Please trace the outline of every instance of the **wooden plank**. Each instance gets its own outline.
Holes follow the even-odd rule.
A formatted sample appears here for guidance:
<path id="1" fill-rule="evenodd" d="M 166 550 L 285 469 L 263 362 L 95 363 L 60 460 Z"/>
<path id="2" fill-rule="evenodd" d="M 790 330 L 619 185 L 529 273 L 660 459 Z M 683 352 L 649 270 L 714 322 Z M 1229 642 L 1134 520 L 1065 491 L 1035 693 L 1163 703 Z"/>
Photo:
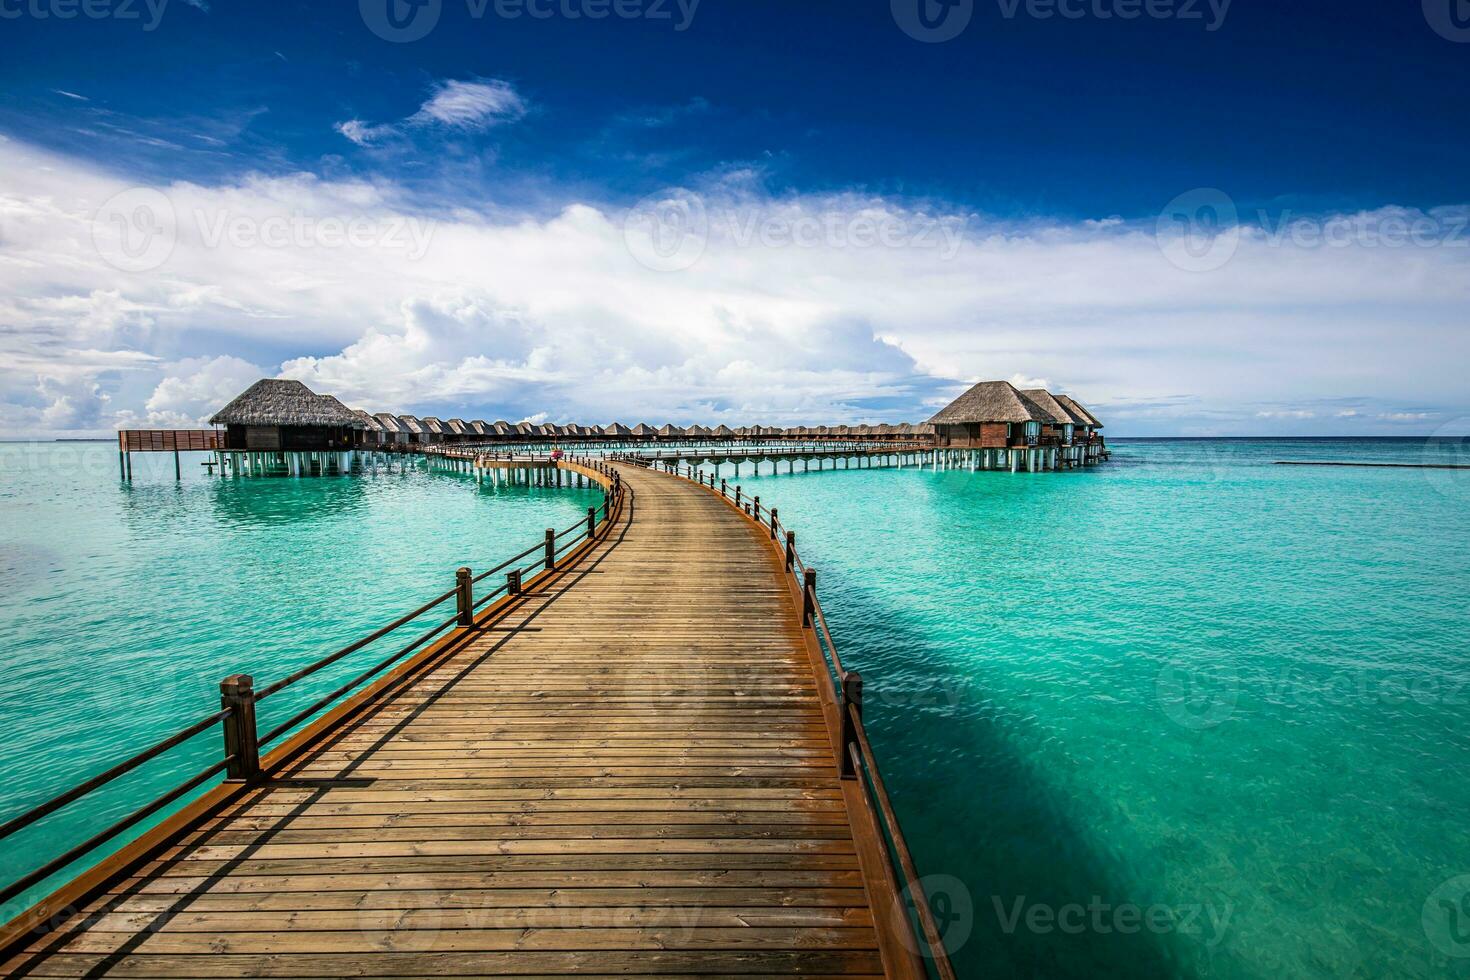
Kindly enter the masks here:
<path id="1" fill-rule="evenodd" d="M 162 828 L 131 860 L 115 862 L 78 905 L 0 967 L 34 976 L 234 976 L 874 975 L 913 976 L 906 959 L 892 951 L 895 909 L 873 821 L 834 763 L 833 704 L 769 539 L 726 502 L 662 474 L 623 469 L 632 496 L 607 534 L 463 631 L 402 666 L 397 684 L 358 699 L 271 756 L 274 776 L 266 785 L 238 788 Z"/>

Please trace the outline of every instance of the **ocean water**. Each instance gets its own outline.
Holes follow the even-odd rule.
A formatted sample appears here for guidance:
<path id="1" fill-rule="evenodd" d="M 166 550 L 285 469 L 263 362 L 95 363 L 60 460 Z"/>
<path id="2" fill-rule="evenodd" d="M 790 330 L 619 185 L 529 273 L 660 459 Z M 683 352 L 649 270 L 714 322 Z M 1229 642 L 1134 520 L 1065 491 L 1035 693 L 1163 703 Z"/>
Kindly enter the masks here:
<path id="1" fill-rule="evenodd" d="M 865 675 L 866 715 L 908 838 L 936 896 L 961 975 L 981 977 L 1470 977 L 1470 522 L 1470 471 L 1276 467 L 1275 459 L 1467 462 L 1458 443 L 1295 441 L 1115 441 L 1112 463 L 1083 471 L 1031 474 L 873 469 L 753 476 L 745 465 L 740 484 L 780 510 L 804 557 L 819 568 L 818 589 L 847 666 Z"/>
<path id="2" fill-rule="evenodd" d="M 1112 463 L 1083 471 L 1035 474 L 863 469 L 739 477 L 796 531 L 847 665 L 865 674 L 869 725 L 908 838 L 938 907 L 962 977 L 1470 977 L 1470 648 L 1470 471 L 1282 467 L 1274 459 L 1464 462 L 1460 445 L 1381 441 L 1115 441 Z M 0 446 L 0 769 L 5 775 L 0 817 L 19 811 L 213 707 L 219 678 L 243 670 L 268 682 L 449 586 L 454 566 L 485 567 L 583 514 L 597 492 L 480 489 L 466 476 L 427 472 L 313 480 L 207 479 L 190 460 L 184 485 L 174 485 L 169 456 L 124 487 L 110 446 Z M 218 757 L 213 733 L 170 762 L 0 848 L 5 878 Z"/>
<path id="3" fill-rule="evenodd" d="M 472 476 L 423 466 L 358 476 L 298 479 L 210 477 L 200 464 L 209 454 L 183 454 L 183 481 L 175 483 L 171 454 L 135 454 L 132 485 L 120 482 L 115 444 L 0 444 L 0 788 L 0 820 L 17 814 L 219 708 L 219 681 L 232 673 L 251 673 L 259 688 L 326 655 L 452 588 L 456 568 L 487 569 L 541 540 L 547 527 L 567 528 L 602 500 L 601 490 L 477 486 Z M 0 877 L 6 884 L 217 761 L 222 751 L 217 727 L 0 844 Z M 453 613 L 451 604 L 260 703 L 262 734 Z M 6 921 L 29 904 L 19 898 L 0 911 Z"/>

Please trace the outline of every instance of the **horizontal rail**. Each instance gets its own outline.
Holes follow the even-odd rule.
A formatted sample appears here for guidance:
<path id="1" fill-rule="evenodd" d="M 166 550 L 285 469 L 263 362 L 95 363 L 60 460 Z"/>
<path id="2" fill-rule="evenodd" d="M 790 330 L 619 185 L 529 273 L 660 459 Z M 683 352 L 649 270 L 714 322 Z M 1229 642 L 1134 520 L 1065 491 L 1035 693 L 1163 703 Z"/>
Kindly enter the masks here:
<path id="1" fill-rule="evenodd" d="M 158 797 L 89 838 L 0 890 L 0 904 L 9 901 L 29 888 L 68 866 L 97 847 L 152 815 L 225 770 L 234 760 L 233 754 L 227 756 L 163 795 Z"/>
<path id="2" fill-rule="evenodd" d="M 473 623 L 473 612 L 498 596 L 515 593 L 506 582 L 474 601 L 473 584 L 534 554 L 543 554 L 544 568 L 553 568 L 557 554 L 605 534 L 627 491 L 616 471 L 599 460 L 581 464 L 606 480 L 603 505 L 589 509 L 587 517 L 536 544 L 477 577 L 462 569 L 455 588 L 435 597 L 379 629 L 256 691 L 248 675 L 234 675 L 221 683 L 221 709 L 36 806 L 0 823 L 0 840 L 15 834 L 223 722 L 225 750 L 222 760 L 0 890 L 0 903 L 7 902 L 221 773 L 248 783 L 261 777 L 259 750 L 450 628 Z M 256 730 L 255 707 L 263 700 L 391 634 L 453 598 L 456 602 L 456 614 L 429 628 L 400 649 L 319 698 L 261 736 Z M 576 531 L 580 537 L 562 541 Z"/>

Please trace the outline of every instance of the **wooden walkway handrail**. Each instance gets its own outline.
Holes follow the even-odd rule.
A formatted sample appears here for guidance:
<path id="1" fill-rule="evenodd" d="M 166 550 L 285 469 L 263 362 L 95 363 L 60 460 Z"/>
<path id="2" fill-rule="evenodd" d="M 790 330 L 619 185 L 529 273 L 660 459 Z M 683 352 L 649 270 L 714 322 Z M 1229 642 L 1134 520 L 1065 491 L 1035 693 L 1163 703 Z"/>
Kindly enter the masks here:
<path id="1" fill-rule="evenodd" d="M 769 528 L 772 540 L 785 540 L 786 569 L 801 590 L 804 611 L 803 624 L 817 636 L 817 645 L 831 667 L 825 678 L 841 713 L 841 751 L 844 777 L 862 777 L 866 794 L 882 822 L 891 849 L 889 856 L 904 880 L 904 890 L 922 932 L 925 954 L 941 978 L 953 980 L 955 973 L 897 817 L 893 809 L 862 721 L 862 675 L 844 668 L 815 590 L 816 570 L 802 563 L 795 548 L 795 532 L 784 527 L 775 509 L 763 507 L 758 496 L 742 502 L 742 487 L 729 494 L 725 480 L 716 488 L 713 474 L 706 475 L 695 467 L 643 459 L 632 453 L 612 457 L 646 467 L 665 466 L 666 471 L 720 496 L 757 525 Z"/>
<path id="2" fill-rule="evenodd" d="M 834 689 L 825 623 L 810 574 L 774 509 L 694 490 L 684 480 L 613 460 L 562 460 L 558 466 L 593 478 L 606 489 L 606 508 L 515 558 L 487 609 L 467 568 L 456 574 L 453 627 L 265 752 L 253 738 L 255 693 L 247 676 L 229 678 L 226 760 L 231 776 L 0 930 L 0 974 L 51 976 L 225 976 L 756 975 L 952 976 L 862 728 L 860 678 L 846 671 Z M 686 556 L 696 556 L 703 574 L 689 575 Z"/>

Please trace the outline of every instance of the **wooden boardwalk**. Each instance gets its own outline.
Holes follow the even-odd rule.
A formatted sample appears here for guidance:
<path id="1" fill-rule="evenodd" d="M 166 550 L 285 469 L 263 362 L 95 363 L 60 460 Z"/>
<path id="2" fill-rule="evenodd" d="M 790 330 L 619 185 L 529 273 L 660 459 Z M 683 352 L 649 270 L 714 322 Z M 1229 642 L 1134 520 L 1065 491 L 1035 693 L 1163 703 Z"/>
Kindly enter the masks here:
<path id="1" fill-rule="evenodd" d="M 477 625 L 406 664 L 407 681 L 328 716 L 314 740 L 293 740 L 269 780 L 182 815 L 107 863 L 76 891 L 78 912 L 48 932 L 27 936 L 0 965 L 6 976 L 235 977 L 662 975 L 919 975 L 918 960 L 905 948 L 876 824 L 853 780 L 841 780 L 833 758 L 837 715 L 801 626 L 799 603 L 768 536 L 720 497 L 675 477 L 625 465 L 626 502 L 605 536 L 521 597 L 496 603 Z"/>

